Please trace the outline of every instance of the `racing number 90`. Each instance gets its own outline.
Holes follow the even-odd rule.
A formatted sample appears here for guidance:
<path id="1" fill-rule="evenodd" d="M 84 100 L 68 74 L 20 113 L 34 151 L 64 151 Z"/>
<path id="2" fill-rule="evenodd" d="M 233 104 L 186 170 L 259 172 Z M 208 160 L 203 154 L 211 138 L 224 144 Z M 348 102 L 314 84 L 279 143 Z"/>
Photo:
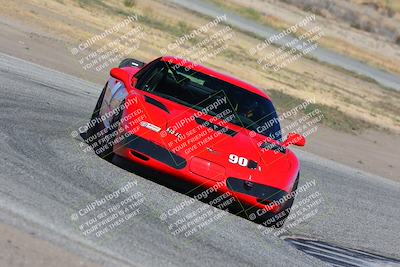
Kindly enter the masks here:
<path id="1" fill-rule="evenodd" d="M 248 159 L 244 158 L 245 157 L 240 157 L 234 154 L 230 154 L 229 157 L 229 162 L 235 164 L 239 164 L 241 166 L 247 166 L 248 164 Z"/>

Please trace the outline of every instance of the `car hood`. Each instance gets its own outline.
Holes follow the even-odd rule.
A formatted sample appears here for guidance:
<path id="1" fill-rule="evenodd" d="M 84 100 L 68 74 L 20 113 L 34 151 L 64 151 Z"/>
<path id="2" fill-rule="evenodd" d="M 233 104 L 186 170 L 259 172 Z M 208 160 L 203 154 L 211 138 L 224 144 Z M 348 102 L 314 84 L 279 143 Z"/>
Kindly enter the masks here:
<path id="1" fill-rule="evenodd" d="M 267 183 L 273 186 L 275 181 L 280 180 L 292 167 L 293 153 L 287 149 L 284 153 L 269 149 L 264 149 L 260 147 L 265 141 L 266 137 L 250 131 L 244 128 L 223 121 L 172 101 L 150 94 L 143 92 L 141 104 L 145 112 L 143 120 L 161 129 L 157 132 L 140 126 L 136 127 L 136 133 L 166 148 L 173 153 L 178 155 L 189 161 L 196 157 L 218 164 L 226 169 L 226 177 L 233 177 L 252 180 L 254 182 Z M 245 158 L 237 161 L 231 159 Z M 272 140 L 277 145 L 281 144 L 276 141 Z M 246 165 L 242 162 L 252 163 Z"/>

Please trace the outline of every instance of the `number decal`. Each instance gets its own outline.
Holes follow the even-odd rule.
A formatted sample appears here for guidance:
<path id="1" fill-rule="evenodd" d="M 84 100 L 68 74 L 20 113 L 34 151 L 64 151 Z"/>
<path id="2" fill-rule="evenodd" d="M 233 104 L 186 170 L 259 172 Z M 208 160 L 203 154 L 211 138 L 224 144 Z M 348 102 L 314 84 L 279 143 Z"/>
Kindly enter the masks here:
<path id="1" fill-rule="evenodd" d="M 238 161 L 238 156 L 234 154 L 230 154 L 229 157 L 229 162 L 234 163 L 232 164 L 236 164 Z"/>
<path id="2" fill-rule="evenodd" d="M 245 157 L 240 157 L 234 154 L 230 154 L 229 157 L 229 162 L 235 164 L 239 164 L 239 165 L 244 167 L 248 165 L 248 159 L 244 158 Z"/>
<path id="3" fill-rule="evenodd" d="M 238 163 L 240 166 L 247 166 L 248 164 L 248 160 L 246 158 L 242 157 L 240 157 Z"/>

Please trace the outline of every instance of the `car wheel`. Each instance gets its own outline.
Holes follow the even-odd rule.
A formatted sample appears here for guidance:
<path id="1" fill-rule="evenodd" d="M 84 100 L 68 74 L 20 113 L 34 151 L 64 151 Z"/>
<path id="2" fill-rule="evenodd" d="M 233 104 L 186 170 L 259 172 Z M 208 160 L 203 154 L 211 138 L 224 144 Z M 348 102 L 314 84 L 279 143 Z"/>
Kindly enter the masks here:
<path id="1" fill-rule="evenodd" d="M 260 220 L 265 226 L 270 227 L 279 228 L 283 226 L 285 221 L 288 217 L 290 213 L 294 200 L 295 197 L 292 197 L 285 203 L 283 208 L 282 208 L 280 213 L 276 214 L 269 213 L 262 216 L 261 220 Z M 300 175 L 298 174 L 293 186 L 291 193 L 297 190 Z M 275 217 L 282 212 L 285 212 L 278 217 L 280 218 Z"/>
<path id="2" fill-rule="evenodd" d="M 114 154 L 113 150 L 114 146 L 114 142 L 115 138 L 118 133 L 120 122 L 121 117 L 123 113 L 123 109 L 119 108 L 118 111 L 113 117 L 111 121 L 110 126 L 107 130 L 102 137 L 105 137 L 107 141 L 108 142 L 104 143 L 103 147 L 98 154 L 99 156 L 108 160 L 110 160 L 113 158 Z M 119 107 L 124 105 L 125 101 L 122 101 Z"/>
<path id="3" fill-rule="evenodd" d="M 91 140 L 90 144 L 97 155 L 105 159 L 110 160 L 114 157 L 113 148 L 113 142 L 119 128 L 119 124 L 123 111 L 122 107 L 118 109 L 118 113 L 114 114 L 110 124 L 110 128 L 105 129 L 104 125 L 101 121 L 100 112 L 101 105 L 102 105 L 106 89 L 107 89 L 107 83 L 99 97 L 94 110 L 92 114 L 91 121 L 95 122 L 93 126 L 89 129 L 86 136 Z M 124 105 L 124 101 L 122 101 L 120 105 Z M 96 138 L 90 138 L 90 136 L 96 136 Z"/>
<path id="4" fill-rule="evenodd" d="M 92 115 L 90 121 L 92 121 L 100 116 L 99 115 L 100 110 L 104 97 L 107 86 L 108 83 L 106 83 L 99 97 L 95 107 L 92 113 Z M 90 127 L 87 131 L 86 136 L 89 137 L 95 134 L 99 131 L 99 122 L 96 121 L 94 125 Z"/>

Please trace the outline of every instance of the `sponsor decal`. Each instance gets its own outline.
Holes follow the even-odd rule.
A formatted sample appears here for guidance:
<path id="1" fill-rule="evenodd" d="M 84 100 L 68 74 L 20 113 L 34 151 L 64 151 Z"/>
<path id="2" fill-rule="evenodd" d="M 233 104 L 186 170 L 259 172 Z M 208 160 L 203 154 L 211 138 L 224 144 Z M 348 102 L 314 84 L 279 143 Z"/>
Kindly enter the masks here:
<path id="1" fill-rule="evenodd" d="M 148 129 L 158 133 L 161 129 L 161 128 L 155 125 L 145 121 L 141 121 L 143 122 L 140 122 L 140 126 L 141 126 Z"/>
<path id="2" fill-rule="evenodd" d="M 166 132 L 177 137 L 178 139 L 183 137 L 183 135 L 179 133 L 172 129 L 173 128 L 168 127 L 166 130 Z"/>

